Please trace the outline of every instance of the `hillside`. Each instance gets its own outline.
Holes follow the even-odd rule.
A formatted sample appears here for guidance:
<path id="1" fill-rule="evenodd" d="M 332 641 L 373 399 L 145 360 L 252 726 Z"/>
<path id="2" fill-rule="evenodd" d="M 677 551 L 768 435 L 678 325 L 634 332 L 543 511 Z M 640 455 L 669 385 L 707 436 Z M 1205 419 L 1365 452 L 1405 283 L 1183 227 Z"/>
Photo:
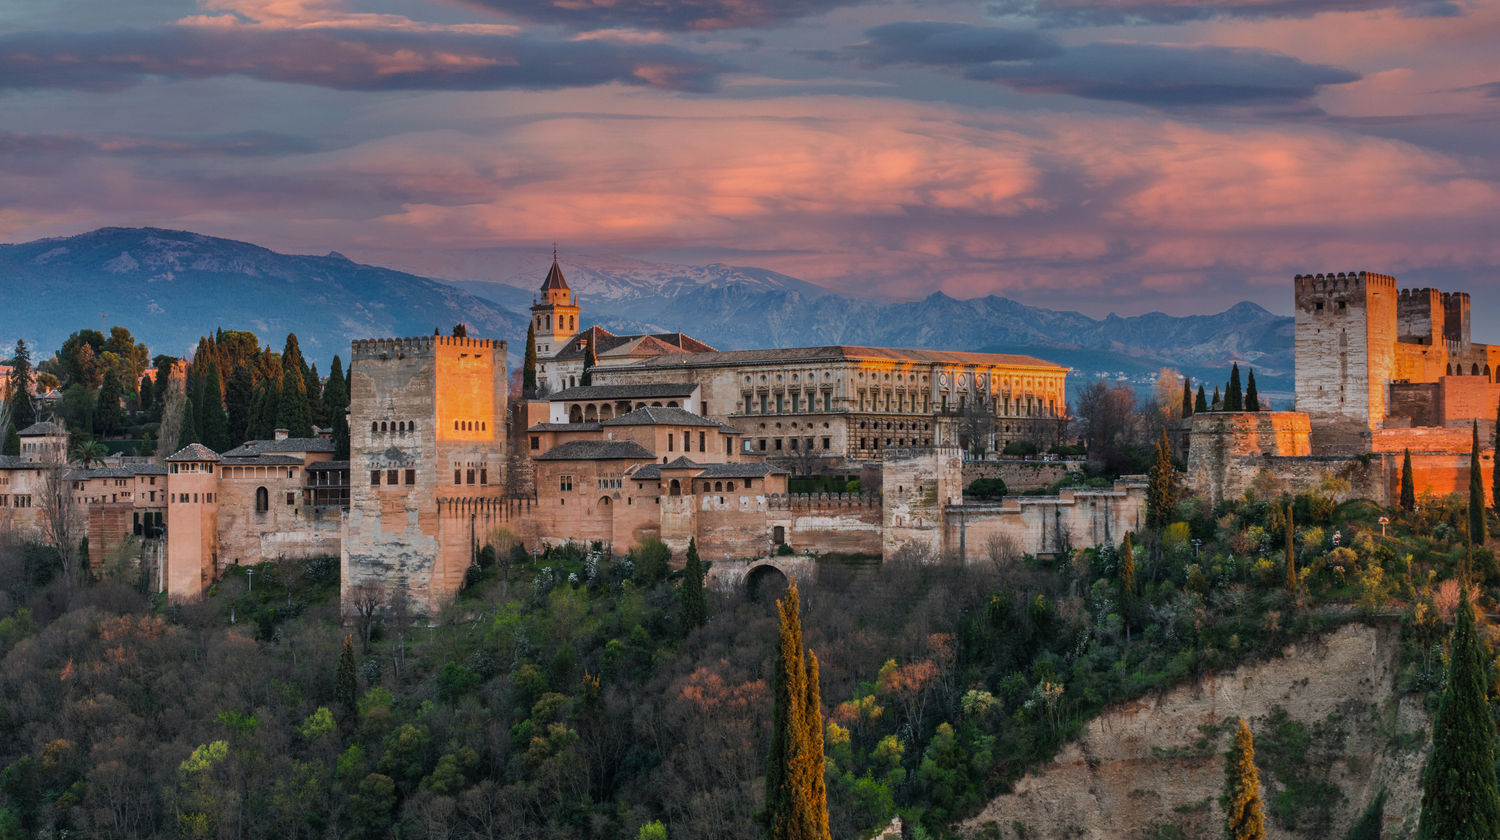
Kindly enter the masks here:
<path id="1" fill-rule="evenodd" d="M 100 326 L 102 314 L 111 325 L 125 325 L 156 353 L 180 354 L 189 350 L 200 336 L 218 327 L 254 330 L 262 341 L 279 347 L 287 332 L 296 332 L 306 353 L 321 361 L 347 349 L 350 339 L 375 336 L 421 335 L 465 321 L 478 334 L 509 338 L 524 337 L 525 317 L 433 280 L 383 268 L 358 264 L 334 252 L 322 257 L 280 254 L 252 244 L 187 232 L 145 228 L 103 228 L 83 235 L 0 246 L 0 286 L 6 289 L 6 307 L 0 314 L 0 346 L 9 346 L 18 335 L 48 356 L 75 329 Z"/>

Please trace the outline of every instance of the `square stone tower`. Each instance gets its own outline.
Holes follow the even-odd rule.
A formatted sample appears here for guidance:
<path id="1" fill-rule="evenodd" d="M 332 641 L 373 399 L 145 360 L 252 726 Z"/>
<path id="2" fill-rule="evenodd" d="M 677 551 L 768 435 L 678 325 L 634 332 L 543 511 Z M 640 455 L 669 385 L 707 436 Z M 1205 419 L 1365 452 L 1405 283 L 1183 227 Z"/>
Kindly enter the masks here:
<path id="1" fill-rule="evenodd" d="M 1398 339 L 1398 291 L 1394 277 L 1361 271 L 1295 276 L 1295 350 L 1297 410 L 1308 413 L 1312 422 L 1314 452 L 1367 451 L 1370 430 L 1380 427 L 1386 413 L 1387 387 L 1395 368 L 1395 346 Z"/>
<path id="2" fill-rule="evenodd" d="M 342 538 L 342 591 L 345 613 L 353 612 L 355 600 L 375 598 L 387 610 L 404 598 L 410 614 L 431 614 L 453 599 L 469 566 L 474 542 L 486 535 L 472 533 L 470 518 L 449 515 L 455 510 L 497 503 L 503 493 L 506 398 L 506 343 L 487 339 L 434 336 L 417 338 L 364 340 L 352 343 L 350 383 L 350 504 Z"/>

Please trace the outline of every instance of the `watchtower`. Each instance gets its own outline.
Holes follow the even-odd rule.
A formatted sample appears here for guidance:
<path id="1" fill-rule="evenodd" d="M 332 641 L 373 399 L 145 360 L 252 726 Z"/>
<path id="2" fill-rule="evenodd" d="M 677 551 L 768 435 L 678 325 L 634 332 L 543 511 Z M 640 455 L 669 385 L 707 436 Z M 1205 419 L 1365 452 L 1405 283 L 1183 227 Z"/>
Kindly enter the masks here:
<path id="1" fill-rule="evenodd" d="M 466 521 L 461 532 L 439 514 L 441 505 L 457 500 L 498 499 L 503 493 L 506 398 L 506 345 L 501 340 L 432 336 L 354 341 L 352 345 L 350 383 L 350 507 L 342 539 L 342 584 L 346 612 L 355 598 L 370 597 L 389 608 L 404 589 L 411 614 L 429 614 L 455 596 L 470 562 L 473 542 L 486 534 L 471 534 Z"/>
<path id="2" fill-rule="evenodd" d="M 553 356 L 563 349 L 577 332 L 580 307 L 575 304 L 571 292 L 558 263 L 556 250 L 554 247 L 553 261 L 540 289 L 540 297 L 531 309 L 538 356 L 544 358 Z"/>
<path id="3" fill-rule="evenodd" d="M 1315 451 L 1359 450 L 1371 430 L 1379 426 L 1386 415 L 1387 387 L 1395 368 L 1395 346 L 1398 339 L 1398 292 L 1395 277 L 1361 271 L 1295 276 L 1295 297 L 1296 408 L 1311 416 Z"/>
<path id="4" fill-rule="evenodd" d="M 167 593 L 173 602 L 200 598 L 217 573 L 218 468 L 220 456 L 203 445 L 194 443 L 167 457 L 167 526 L 169 535 L 165 575 Z"/>

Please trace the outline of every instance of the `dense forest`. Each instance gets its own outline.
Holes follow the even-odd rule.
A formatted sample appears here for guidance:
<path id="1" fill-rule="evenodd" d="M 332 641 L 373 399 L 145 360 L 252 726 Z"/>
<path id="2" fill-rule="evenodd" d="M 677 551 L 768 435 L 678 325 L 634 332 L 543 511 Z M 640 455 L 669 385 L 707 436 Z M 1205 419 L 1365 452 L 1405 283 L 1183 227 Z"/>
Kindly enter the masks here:
<path id="1" fill-rule="evenodd" d="M 651 541 L 613 560 L 583 545 L 555 545 L 537 559 L 499 534 L 478 556 L 460 601 L 430 621 L 341 622 L 337 606 L 338 561 L 326 558 L 232 570 L 202 603 L 169 606 L 150 596 L 128 563 L 102 569 L 91 582 L 62 580 L 49 549 L 12 541 L 0 549 L 0 837 L 596 837 L 749 838 L 758 836 L 772 695 L 768 683 L 777 630 L 768 596 L 709 591 L 701 627 L 689 584 Z M 915 836 L 938 836 L 1055 749 L 1103 706 L 1273 653 L 1291 639 L 1345 621 L 1403 619 L 1409 655 L 1404 687 L 1422 693 L 1441 689 L 1468 512 L 1461 499 L 1426 499 L 1419 512 L 1399 513 L 1384 538 L 1368 501 L 1339 502 L 1336 480 L 1317 492 L 1249 498 L 1211 511 L 1192 498 L 1175 504 L 1167 527 L 1121 544 L 1050 560 L 1018 556 L 992 544 L 987 561 L 961 566 L 909 551 L 876 567 L 824 558 L 801 587 L 805 641 L 821 661 L 829 809 L 835 837 L 858 836 L 903 815 Z M 1479 548 L 1474 565 L 1494 584 L 1494 556 Z M 1296 826 L 1299 815 L 1272 810 L 1269 819 Z"/>

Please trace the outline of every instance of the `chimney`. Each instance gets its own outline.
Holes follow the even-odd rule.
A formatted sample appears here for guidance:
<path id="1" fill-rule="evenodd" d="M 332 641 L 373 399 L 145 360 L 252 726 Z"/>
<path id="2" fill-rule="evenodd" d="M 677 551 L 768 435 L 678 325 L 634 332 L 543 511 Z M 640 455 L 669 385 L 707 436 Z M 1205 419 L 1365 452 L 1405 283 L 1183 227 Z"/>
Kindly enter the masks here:
<path id="1" fill-rule="evenodd" d="M 278 428 L 274 430 L 274 440 L 279 441 L 286 440 L 289 436 L 289 430 L 284 428 Z"/>

